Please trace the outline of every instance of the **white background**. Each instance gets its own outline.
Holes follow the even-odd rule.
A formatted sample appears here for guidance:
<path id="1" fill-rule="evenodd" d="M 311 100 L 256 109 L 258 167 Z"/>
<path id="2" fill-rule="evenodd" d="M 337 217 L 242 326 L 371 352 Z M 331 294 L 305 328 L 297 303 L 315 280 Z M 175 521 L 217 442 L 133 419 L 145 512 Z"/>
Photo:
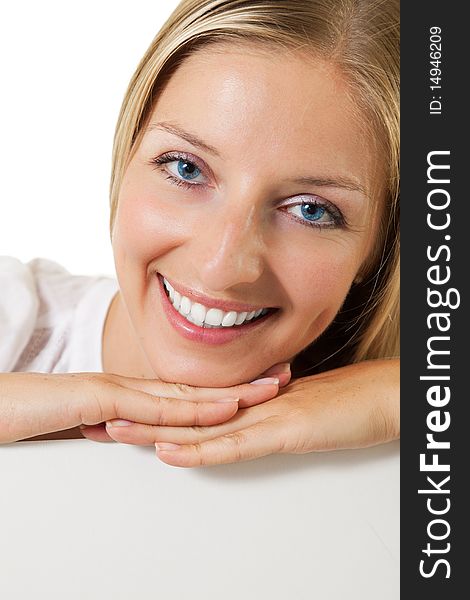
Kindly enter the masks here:
<path id="1" fill-rule="evenodd" d="M 1 67 L 0 128 L 0 255 L 12 256 L 26 262 L 39 256 L 57 261 L 74 274 L 115 276 L 109 232 L 109 187 L 112 145 L 115 127 L 124 94 L 135 68 L 156 34 L 178 3 L 174 0 L 82 0 L 78 3 L 58 0 L 27 1 L 2 3 L 0 19 L 0 63 Z"/>

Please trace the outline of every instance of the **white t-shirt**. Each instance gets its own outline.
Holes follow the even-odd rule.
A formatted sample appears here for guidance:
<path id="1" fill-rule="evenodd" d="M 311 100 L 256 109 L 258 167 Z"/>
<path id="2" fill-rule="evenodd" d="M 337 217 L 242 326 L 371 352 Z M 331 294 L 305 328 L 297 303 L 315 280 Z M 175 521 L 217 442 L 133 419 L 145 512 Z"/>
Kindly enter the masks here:
<path id="1" fill-rule="evenodd" d="M 106 276 L 74 276 L 56 262 L 42 258 L 36 258 L 25 264 L 18 259 L 7 256 L 0 256 L 0 372 L 37 372 L 56 373 L 79 372 L 103 372 L 102 357 L 102 334 L 107 313 L 112 300 L 119 288 L 117 280 Z"/>

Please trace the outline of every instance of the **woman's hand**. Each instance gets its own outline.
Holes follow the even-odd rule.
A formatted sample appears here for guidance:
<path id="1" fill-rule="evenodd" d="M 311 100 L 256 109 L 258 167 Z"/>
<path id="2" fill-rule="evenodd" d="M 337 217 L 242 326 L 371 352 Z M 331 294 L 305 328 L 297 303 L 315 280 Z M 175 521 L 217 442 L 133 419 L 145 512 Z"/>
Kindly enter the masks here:
<path id="1" fill-rule="evenodd" d="M 37 436 L 47 440 L 44 434 L 66 430 L 82 425 L 95 425 L 112 419 L 136 421 L 144 425 L 178 427 L 209 426 L 227 421 L 235 414 L 240 406 L 249 407 L 274 397 L 279 390 L 279 379 L 270 380 L 261 385 L 246 384 L 224 388 L 197 388 L 185 385 L 167 383 L 157 380 L 134 378 L 102 373 L 80 373 L 58 374 L 34 373 L 1 373 L 0 378 L 0 443 L 9 443 Z"/>
<path id="2" fill-rule="evenodd" d="M 291 377 L 289 363 L 278 363 L 261 374 L 255 381 L 226 388 L 199 388 L 186 385 L 166 383 L 159 380 L 148 380 L 128 378 L 110 375 L 121 380 L 129 380 L 133 386 L 139 386 L 141 381 L 146 389 L 150 387 L 155 390 L 162 389 L 169 393 L 173 391 L 174 397 L 185 401 L 184 403 L 180 402 L 180 406 L 187 405 L 187 401 L 209 401 L 229 397 L 239 397 L 238 407 L 244 408 L 267 401 L 276 395 L 280 387 L 287 385 Z M 93 441 L 106 442 L 116 441 L 106 433 L 107 423 L 112 422 L 116 426 L 129 425 L 131 417 L 112 421 L 113 416 L 95 425 L 82 425 L 80 429 L 83 436 Z M 220 423 L 231 418 L 236 410 L 231 402 L 229 411 L 227 407 L 211 408 L 206 405 L 206 410 L 217 411 L 218 419 L 215 423 Z M 194 422 L 193 425 L 210 425 L 210 423 L 200 423 Z M 174 399 L 174 410 L 180 410 Z M 131 421 L 143 423 L 136 418 Z M 278 384 L 273 382 L 273 378 L 278 380 Z M 172 425 L 168 422 L 166 426 Z"/>
<path id="3" fill-rule="evenodd" d="M 219 425 L 190 427 L 155 426 L 136 423 L 127 427 L 108 427 L 107 432 L 117 441 L 130 444 L 151 445 L 158 442 L 157 456 L 167 464 L 185 467 L 220 464 L 249 460 L 273 453 L 303 454 L 309 452 L 366 447 L 394 440 L 399 437 L 399 359 L 366 361 L 313 376 L 301 378 L 293 381 L 279 392 L 278 396 L 264 403 L 241 409 L 229 420 Z M 163 448 L 168 444 L 178 444 L 178 448 L 170 450 Z"/>

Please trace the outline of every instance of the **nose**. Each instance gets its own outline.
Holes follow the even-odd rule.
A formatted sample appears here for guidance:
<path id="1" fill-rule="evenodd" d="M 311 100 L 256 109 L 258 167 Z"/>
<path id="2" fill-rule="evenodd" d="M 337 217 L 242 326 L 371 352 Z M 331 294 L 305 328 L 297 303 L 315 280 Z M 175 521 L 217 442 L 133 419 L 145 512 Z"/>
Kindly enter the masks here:
<path id="1" fill-rule="evenodd" d="M 261 229 L 255 206 L 244 207 L 239 206 L 229 211 L 225 204 L 224 207 L 212 213 L 209 222 L 205 223 L 204 230 L 197 234 L 196 241 L 191 250 L 191 259 L 195 272 L 199 273 L 200 281 L 208 290 L 217 291 L 223 291 L 239 284 L 256 282 L 262 275 L 264 268 L 265 246 Z"/>

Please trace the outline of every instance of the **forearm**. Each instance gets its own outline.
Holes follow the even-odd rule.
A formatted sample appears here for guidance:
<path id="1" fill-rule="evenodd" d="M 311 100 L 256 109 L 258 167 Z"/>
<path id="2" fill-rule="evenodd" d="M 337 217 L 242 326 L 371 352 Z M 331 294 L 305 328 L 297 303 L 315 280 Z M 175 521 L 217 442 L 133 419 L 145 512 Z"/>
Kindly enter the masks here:
<path id="1" fill-rule="evenodd" d="M 354 409 L 351 413 L 351 418 L 357 420 L 357 447 L 366 447 L 395 440 L 400 437 L 400 358 L 382 359 L 364 361 L 345 368 L 344 374 L 346 377 L 345 381 L 350 387 L 350 394 L 343 397 L 346 411 L 348 402 L 353 403 Z"/>
<path id="2" fill-rule="evenodd" d="M 400 435 L 400 359 L 396 358 L 395 359 L 383 360 L 380 369 L 382 374 L 381 381 L 383 393 L 378 395 L 377 402 L 377 409 L 375 412 L 375 429 L 380 432 L 380 437 L 385 441 L 389 441 L 399 439 Z"/>
<path id="3" fill-rule="evenodd" d="M 76 427 L 81 423 L 81 410 L 77 390 L 72 388 L 70 381 L 61 376 L 43 373 L 1 373 L 0 378 L 0 443 L 9 443 L 37 436 L 49 435 Z"/>

